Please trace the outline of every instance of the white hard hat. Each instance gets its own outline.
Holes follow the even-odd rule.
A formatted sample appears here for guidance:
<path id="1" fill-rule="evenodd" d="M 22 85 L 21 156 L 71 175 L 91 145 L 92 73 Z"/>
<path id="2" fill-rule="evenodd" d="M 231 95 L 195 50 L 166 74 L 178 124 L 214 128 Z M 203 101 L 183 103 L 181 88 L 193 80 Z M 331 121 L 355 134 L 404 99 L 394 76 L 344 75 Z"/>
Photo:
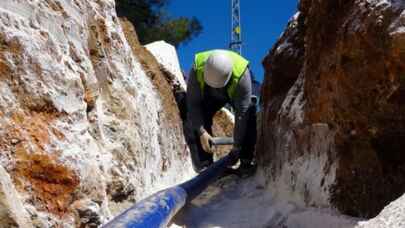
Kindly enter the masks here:
<path id="1" fill-rule="evenodd" d="M 222 88 L 226 86 L 232 75 L 233 65 L 233 61 L 225 51 L 217 50 L 210 55 L 205 65 L 204 74 L 204 80 L 210 87 L 217 88 Z"/>

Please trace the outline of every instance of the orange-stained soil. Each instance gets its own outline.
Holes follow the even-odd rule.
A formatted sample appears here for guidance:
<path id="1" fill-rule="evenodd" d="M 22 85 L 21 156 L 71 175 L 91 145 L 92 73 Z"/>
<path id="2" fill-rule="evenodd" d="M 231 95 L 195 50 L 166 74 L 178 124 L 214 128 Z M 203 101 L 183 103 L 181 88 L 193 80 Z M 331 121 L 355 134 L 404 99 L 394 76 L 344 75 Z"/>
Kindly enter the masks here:
<path id="1" fill-rule="evenodd" d="M 16 172 L 17 176 L 27 180 L 23 186 L 27 190 L 32 188 L 34 200 L 40 203 L 44 207 L 43 209 L 57 215 L 61 216 L 67 212 L 70 205 L 73 201 L 74 192 L 79 184 L 79 178 L 74 172 L 62 164 L 58 164 L 55 157 L 44 154 L 27 154 L 22 145 L 17 151 L 17 157 Z"/>
<path id="2" fill-rule="evenodd" d="M 56 150 L 53 156 L 46 153 L 45 148 L 51 144 L 50 138 L 50 134 L 55 135 L 60 141 L 66 137 L 62 133 L 50 125 L 60 114 L 55 112 L 51 108 L 38 112 L 14 113 L 11 117 L 11 125 L 5 126 L 7 130 L 5 135 L 1 135 L 0 139 L 1 149 L 12 156 L 16 162 L 14 167 L 10 171 L 14 173 L 13 178 L 18 190 L 25 192 L 29 192 L 38 210 L 48 211 L 59 216 L 63 216 L 67 211 L 74 198 L 74 193 L 79 185 L 79 178 L 74 171 L 64 165 L 59 163 L 56 156 L 57 152 Z"/>

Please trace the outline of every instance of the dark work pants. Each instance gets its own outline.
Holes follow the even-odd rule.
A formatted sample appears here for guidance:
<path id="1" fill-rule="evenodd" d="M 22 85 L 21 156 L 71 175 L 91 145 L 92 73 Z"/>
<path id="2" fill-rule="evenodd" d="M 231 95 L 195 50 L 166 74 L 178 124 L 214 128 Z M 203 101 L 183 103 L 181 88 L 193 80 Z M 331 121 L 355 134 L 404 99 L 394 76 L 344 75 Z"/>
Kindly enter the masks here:
<path id="1" fill-rule="evenodd" d="M 242 145 L 242 150 L 240 155 L 241 161 L 246 160 L 244 161 L 250 162 L 253 160 L 254 156 L 255 147 L 257 138 L 257 109 L 256 102 L 251 102 L 251 103 L 247 112 L 248 118 L 247 128 L 246 131 L 244 139 Z"/>
<path id="2" fill-rule="evenodd" d="M 201 146 L 199 132 L 197 132 L 191 128 L 190 123 L 186 119 L 187 113 L 186 102 L 186 93 L 176 94 L 176 98 L 183 120 L 186 140 L 190 149 L 194 169 L 197 171 L 202 170 L 204 163 L 212 164 L 213 160 L 213 155 L 205 152 Z M 244 139 L 242 145 L 242 150 L 240 156 L 241 160 L 244 160 L 249 162 L 253 159 L 254 155 L 254 151 L 256 142 L 257 133 L 256 128 L 256 114 L 257 110 L 254 102 L 252 102 L 247 112 L 248 118 L 247 128 Z M 219 102 L 214 99 L 204 99 L 203 104 L 203 116 L 204 128 L 212 135 L 213 118 L 217 111 L 218 111 L 227 104 L 223 102 Z"/>

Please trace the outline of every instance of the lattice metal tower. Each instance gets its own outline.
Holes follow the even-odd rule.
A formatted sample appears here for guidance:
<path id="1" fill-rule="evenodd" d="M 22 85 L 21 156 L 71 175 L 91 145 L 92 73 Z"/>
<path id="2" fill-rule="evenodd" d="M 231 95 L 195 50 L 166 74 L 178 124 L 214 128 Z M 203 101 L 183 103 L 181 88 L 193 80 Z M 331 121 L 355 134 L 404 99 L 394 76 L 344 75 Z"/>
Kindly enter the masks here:
<path id="1" fill-rule="evenodd" d="M 232 12 L 231 11 L 232 19 L 232 25 L 231 38 L 230 49 L 242 55 L 242 36 L 241 31 L 240 8 L 240 0 L 231 0 L 232 4 L 231 6 Z"/>

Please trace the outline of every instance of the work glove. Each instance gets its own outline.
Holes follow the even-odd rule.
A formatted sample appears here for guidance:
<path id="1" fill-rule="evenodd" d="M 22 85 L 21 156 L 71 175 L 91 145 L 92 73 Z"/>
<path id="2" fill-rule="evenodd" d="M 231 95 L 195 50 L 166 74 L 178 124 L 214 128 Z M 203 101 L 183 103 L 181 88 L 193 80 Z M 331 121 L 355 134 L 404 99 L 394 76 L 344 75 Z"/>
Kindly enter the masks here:
<path id="1" fill-rule="evenodd" d="M 204 130 L 200 137 L 200 140 L 203 150 L 208 153 L 213 153 L 212 146 L 212 136 L 205 130 Z"/>

